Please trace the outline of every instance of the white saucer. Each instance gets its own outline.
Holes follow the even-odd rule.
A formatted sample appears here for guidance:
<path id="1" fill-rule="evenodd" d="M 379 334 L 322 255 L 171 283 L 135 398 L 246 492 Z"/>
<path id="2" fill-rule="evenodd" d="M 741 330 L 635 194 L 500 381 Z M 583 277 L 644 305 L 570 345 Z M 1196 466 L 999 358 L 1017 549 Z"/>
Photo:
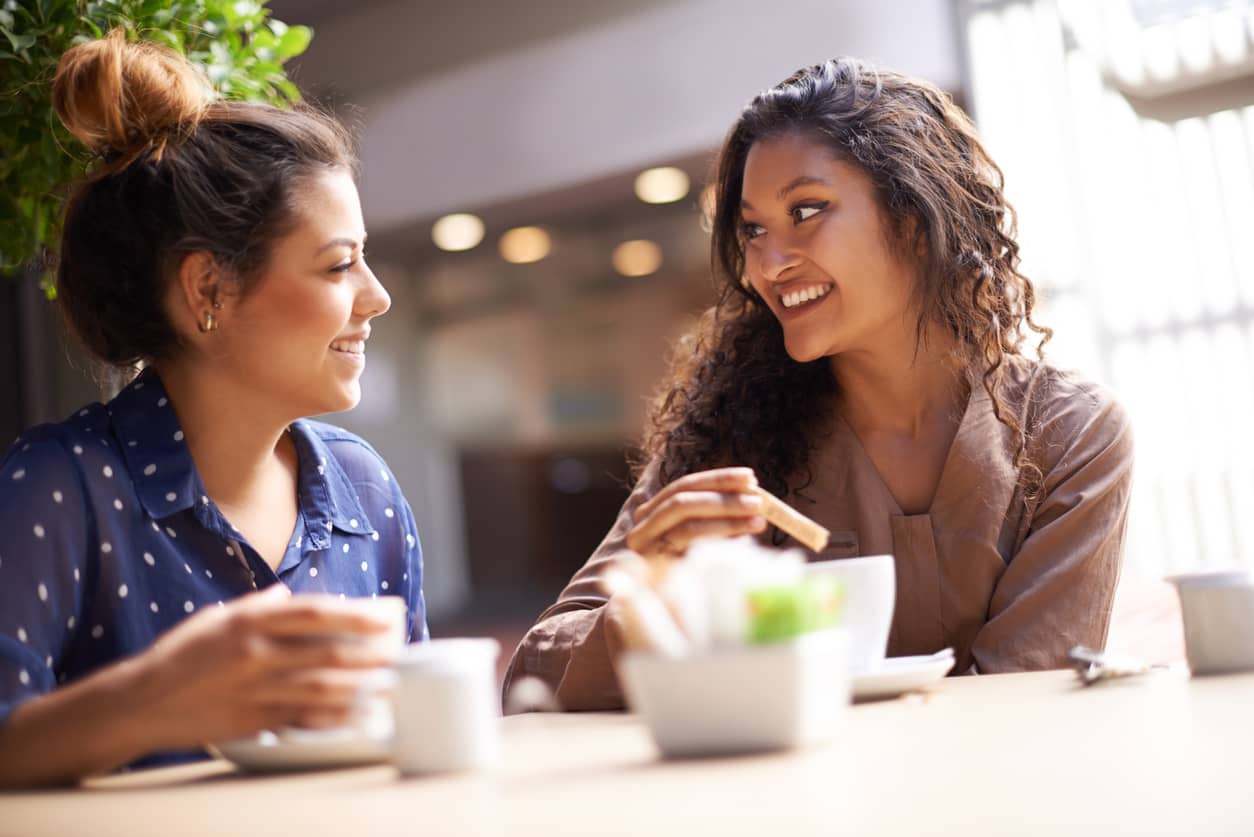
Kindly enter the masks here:
<path id="1" fill-rule="evenodd" d="M 208 745 L 212 754 L 229 760 L 244 770 L 252 772 L 273 772 L 307 770 L 364 765 L 385 761 L 391 758 L 391 736 L 374 736 L 350 729 L 321 731 L 303 730 L 287 731 L 281 734 L 265 731 L 254 737 L 235 740 Z"/>
<path id="2" fill-rule="evenodd" d="M 871 699 L 893 697 L 912 691 L 920 690 L 943 679 L 953 667 L 955 662 L 952 649 L 946 649 L 933 655 L 897 657 L 885 658 L 877 671 L 870 673 L 854 673 L 852 680 L 852 691 L 854 699 Z"/>

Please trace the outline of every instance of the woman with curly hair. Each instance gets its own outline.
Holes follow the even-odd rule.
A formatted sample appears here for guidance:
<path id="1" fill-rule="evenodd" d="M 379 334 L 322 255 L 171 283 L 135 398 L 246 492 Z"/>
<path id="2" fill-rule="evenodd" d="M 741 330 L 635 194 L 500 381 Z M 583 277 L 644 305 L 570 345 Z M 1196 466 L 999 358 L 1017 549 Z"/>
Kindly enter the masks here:
<path id="1" fill-rule="evenodd" d="M 927 654 L 952 645 L 959 673 L 1058 668 L 1073 645 L 1103 646 L 1120 566 L 1131 475 L 1131 434 L 1124 411 L 1099 387 L 1023 355 L 1028 333 L 1038 335 L 1037 354 L 1052 333 L 1032 320 L 1036 292 L 1020 271 L 1014 212 L 1005 199 L 1001 174 L 960 109 L 935 86 L 847 58 L 808 67 L 752 100 L 729 133 L 718 160 L 712 258 L 721 286 L 719 301 L 685 342 L 649 419 L 638 483 L 605 541 L 523 640 L 511 664 L 510 678 L 531 674 L 546 680 L 567 709 L 612 708 L 623 702 L 612 664 L 623 645 L 621 628 L 599 587 L 602 573 L 624 555 L 679 556 L 694 538 L 753 534 L 780 545 L 787 539 L 767 527 L 755 486 L 771 491 L 832 531 L 832 542 L 815 560 L 888 553 L 896 556 L 897 596 L 888 654 Z"/>

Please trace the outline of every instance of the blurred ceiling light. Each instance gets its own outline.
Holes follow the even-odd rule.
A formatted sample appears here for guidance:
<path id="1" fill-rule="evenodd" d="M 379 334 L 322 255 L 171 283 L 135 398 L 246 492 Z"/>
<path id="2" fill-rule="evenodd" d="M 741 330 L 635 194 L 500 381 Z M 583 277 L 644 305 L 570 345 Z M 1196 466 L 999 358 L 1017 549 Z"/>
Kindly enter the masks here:
<path id="1" fill-rule="evenodd" d="M 499 252 L 505 261 L 515 264 L 525 264 L 537 262 L 545 258 L 551 250 L 551 237 L 543 228 L 532 226 L 512 228 L 502 236 L 499 242 Z"/>
<path id="2" fill-rule="evenodd" d="M 612 262 L 616 271 L 622 275 L 630 277 L 640 277 L 650 275 L 658 270 L 662 262 L 662 252 L 660 247 L 651 240 L 627 240 L 616 246 L 612 254 Z"/>
<path id="3" fill-rule="evenodd" d="M 473 214 L 463 213 L 444 215 L 435 222 L 432 228 L 432 237 L 435 244 L 441 249 L 447 251 L 462 251 L 472 249 L 480 243 L 484 236 L 484 225 L 481 219 Z"/>
<path id="4" fill-rule="evenodd" d="M 635 194 L 641 201 L 651 204 L 663 204 L 678 201 L 688 194 L 690 183 L 688 175 L 681 169 L 673 167 L 659 167 L 644 170 L 637 176 L 634 186 Z"/>

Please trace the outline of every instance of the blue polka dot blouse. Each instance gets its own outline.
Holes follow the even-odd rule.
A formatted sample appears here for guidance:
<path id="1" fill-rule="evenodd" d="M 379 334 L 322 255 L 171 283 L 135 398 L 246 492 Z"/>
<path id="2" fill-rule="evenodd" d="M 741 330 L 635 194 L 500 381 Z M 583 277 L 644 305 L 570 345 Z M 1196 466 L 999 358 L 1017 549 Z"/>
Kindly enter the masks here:
<path id="1" fill-rule="evenodd" d="M 351 433 L 323 423 L 303 420 L 290 425 L 299 456 L 299 518 L 277 573 L 254 550 L 206 494 L 158 375 L 150 368 L 107 405 L 92 404 L 64 422 L 31 428 L 14 442 L 0 468 L 0 725 L 17 704 L 150 646 L 159 635 L 192 613 L 280 581 L 295 591 L 359 596 L 400 595 L 409 603 L 411 642 L 428 638 L 422 586 L 422 556 L 412 512 L 386 464 L 368 444 Z"/>

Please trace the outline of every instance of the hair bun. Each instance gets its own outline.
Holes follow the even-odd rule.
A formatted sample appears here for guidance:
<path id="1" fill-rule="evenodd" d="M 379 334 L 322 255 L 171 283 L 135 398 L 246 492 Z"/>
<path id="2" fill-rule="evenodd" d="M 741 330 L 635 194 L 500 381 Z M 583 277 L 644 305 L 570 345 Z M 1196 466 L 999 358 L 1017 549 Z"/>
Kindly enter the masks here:
<path id="1" fill-rule="evenodd" d="M 52 103 L 62 123 L 71 133 L 99 155 L 121 154 L 127 162 L 148 148 L 155 147 L 159 155 L 167 140 L 196 127 L 214 94 L 206 79 L 188 59 L 170 48 L 151 42 L 128 42 L 125 30 L 118 26 L 101 39 L 76 45 L 62 55 L 55 75 Z"/>

